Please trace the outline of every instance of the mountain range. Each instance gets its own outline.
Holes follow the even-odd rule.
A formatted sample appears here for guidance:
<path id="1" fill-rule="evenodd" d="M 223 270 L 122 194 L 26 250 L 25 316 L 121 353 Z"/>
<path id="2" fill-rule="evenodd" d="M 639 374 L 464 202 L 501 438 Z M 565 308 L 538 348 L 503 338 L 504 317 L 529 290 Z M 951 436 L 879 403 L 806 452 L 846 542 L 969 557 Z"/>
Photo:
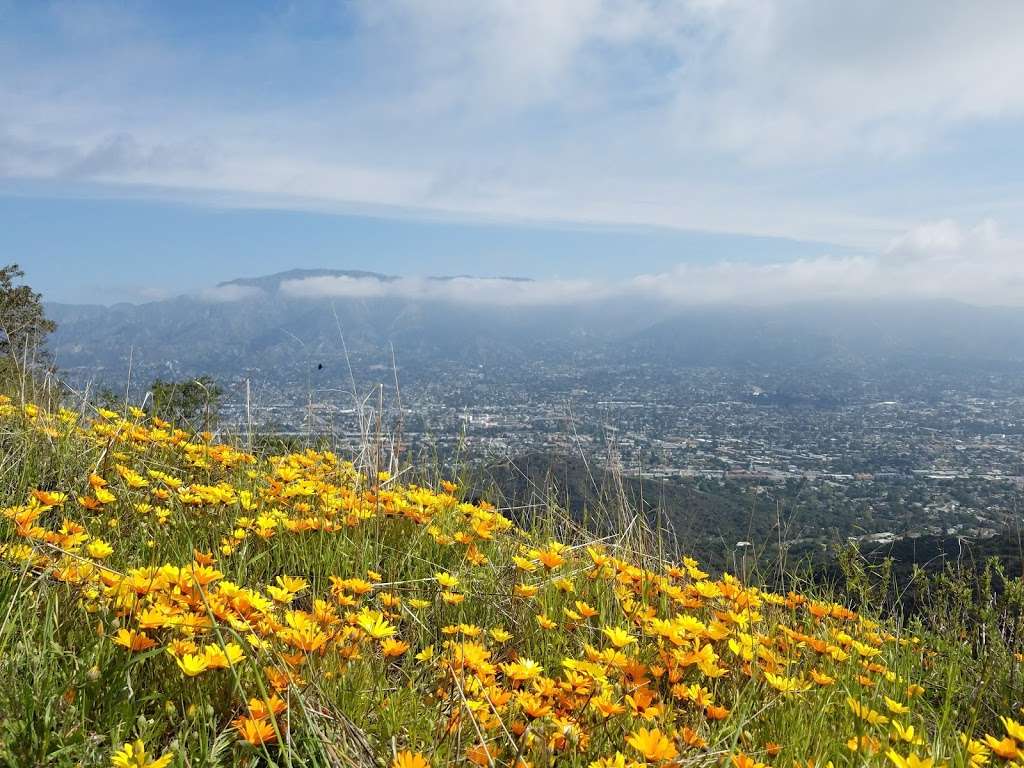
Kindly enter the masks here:
<path id="1" fill-rule="evenodd" d="M 615 299 L 494 305 L 484 300 L 461 300 L 447 288 L 467 278 L 445 277 L 418 280 L 416 293 L 391 290 L 403 278 L 369 272 L 330 270 L 297 270 L 222 283 L 207 293 L 138 304 L 90 305 L 46 304 L 46 312 L 59 325 L 49 345 L 59 367 L 111 382 L 122 381 L 130 366 L 182 375 L 232 376 L 255 368 L 269 375 L 342 358 L 345 352 L 365 365 L 390 365 L 394 351 L 406 366 L 427 366 L 440 360 L 468 365 L 571 360 L 583 355 L 606 361 L 664 364 L 670 366 L 857 366 L 912 361 L 936 365 L 970 365 L 1017 369 L 1024 364 L 1024 309 L 974 306 L 950 301 L 811 302 L 761 307 L 726 305 L 686 306 Z M 318 280 L 353 288 L 344 295 L 296 291 L 294 286 L 319 286 Z M 516 284 L 504 277 L 498 288 Z"/>

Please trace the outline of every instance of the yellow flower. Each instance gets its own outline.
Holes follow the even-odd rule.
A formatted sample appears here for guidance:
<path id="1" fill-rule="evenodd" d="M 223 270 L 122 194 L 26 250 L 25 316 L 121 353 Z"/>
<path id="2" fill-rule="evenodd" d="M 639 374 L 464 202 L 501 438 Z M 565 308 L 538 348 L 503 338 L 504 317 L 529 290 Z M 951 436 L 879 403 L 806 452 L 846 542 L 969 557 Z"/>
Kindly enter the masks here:
<path id="1" fill-rule="evenodd" d="M 898 768 L 932 768 L 934 759 L 930 757 L 919 758 L 914 752 L 909 753 L 905 759 L 902 755 L 893 750 L 888 750 L 887 755 L 891 762 Z"/>
<path id="2" fill-rule="evenodd" d="M 286 605 L 290 603 L 294 599 L 295 594 L 286 589 L 274 585 L 270 585 L 266 588 L 268 593 L 274 601 Z"/>
<path id="3" fill-rule="evenodd" d="M 205 672 L 210 666 L 209 660 L 206 655 L 196 654 L 185 654 L 180 657 L 175 657 L 176 662 L 186 676 L 193 677 Z"/>
<path id="4" fill-rule="evenodd" d="M 626 737 L 627 743 L 643 755 L 646 759 L 657 761 L 671 760 L 678 755 L 678 751 L 670 738 L 658 729 L 649 729 L 641 728 Z"/>
<path id="5" fill-rule="evenodd" d="M 602 632 L 616 648 L 622 648 L 632 643 L 636 642 L 634 637 L 625 629 L 617 627 L 611 628 L 607 627 L 602 629 Z"/>
<path id="6" fill-rule="evenodd" d="M 430 768 L 430 763 L 422 754 L 413 752 L 406 750 L 407 751 L 398 752 L 391 764 L 391 768 Z"/>
<path id="7" fill-rule="evenodd" d="M 919 745 L 924 742 L 916 734 L 915 728 L 912 724 L 904 726 L 902 723 L 894 720 L 892 724 L 894 738 L 912 744 Z"/>
<path id="8" fill-rule="evenodd" d="M 642 768 L 645 764 L 633 760 L 628 758 L 620 752 L 616 751 L 612 756 L 601 758 L 590 763 L 588 768 Z"/>
<path id="9" fill-rule="evenodd" d="M 378 640 L 393 636 L 396 631 L 396 627 L 386 621 L 380 613 L 373 611 L 365 610 L 358 615 L 357 620 L 358 625 L 371 637 Z"/>
<path id="10" fill-rule="evenodd" d="M 249 698 L 248 705 L 250 716 L 255 719 L 266 719 L 272 716 L 278 715 L 285 711 L 288 707 L 287 703 L 276 695 L 273 695 L 268 699 Z"/>
<path id="11" fill-rule="evenodd" d="M 568 579 L 564 578 L 560 578 L 553 581 L 552 584 L 558 591 L 566 593 L 575 593 L 575 585 Z"/>
<path id="12" fill-rule="evenodd" d="M 878 740 L 864 733 L 859 739 L 855 736 L 851 737 L 846 743 L 847 748 L 852 751 L 861 751 L 869 753 L 873 753 L 877 751 L 880 745 Z"/>
<path id="13" fill-rule="evenodd" d="M 1009 736 L 1019 742 L 1024 742 L 1024 725 L 1017 721 L 1009 717 L 1000 717 L 1000 720 Z"/>
<path id="14" fill-rule="evenodd" d="M 33 490 L 32 494 L 39 502 L 45 506 L 57 506 L 64 503 L 68 497 L 67 493 L 61 492 L 54 492 L 43 490 Z"/>
<path id="15" fill-rule="evenodd" d="M 776 675 L 766 671 L 764 674 L 767 681 L 773 688 L 783 693 L 793 693 L 805 691 L 810 687 L 806 682 L 797 677 L 789 677 Z"/>
<path id="16" fill-rule="evenodd" d="M 730 761 L 735 768 L 768 768 L 767 765 L 756 760 L 743 752 L 739 752 L 731 756 Z"/>
<path id="17" fill-rule="evenodd" d="M 173 753 L 169 752 L 154 761 L 146 753 L 145 743 L 141 739 L 131 743 L 127 743 L 111 756 L 111 763 L 114 768 L 165 768 L 173 758 Z"/>
<path id="18" fill-rule="evenodd" d="M 148 650 L 156 645 L 155 641 L 150 638 L 143 632 L 123 628 L 118 630 L 114 638 L 113 642 L 133 652 L 138 652 Z"/>
<path id="19" fill-rule="evenodd" d="M 855 715 L 873 725 L 884 725 L 889 722 L 888 718 L 875 710 L 867 706 L 860 703 L 852 697 L 848 697 L 847 702 L 848 706 Z"/>
<path id="20" fill-rule="evenodd" d="M 207 646 L 204 650 L 204 655 L 209 669 L 220 669 L 232 666 L 244 660 L 245 656 L 243 649 L 236 643 L 228 643 L 222 648 L 215 645 Z"/>
<path id="21" fill-rule="evenodd" d="M 535 552 L 531 552 L 541 563 L 547 570 L 552 570 L 562 565 L 565 561 L 559 552 L 559 548 L 553 545 L 547 549 Z"/>
<path id="22" fill-rule="evenodd" d="M 910 712 L 910 708 L 888 697 L 883 697 L 886 706 L 889 711 L 895 714 L 906 714 Z"/>
<path id="23" fill-rule="evenodd" d="M 975 768 L 986 765 L 989 761 L 991 752 L 981 741 L 971 738 L 966 734 L 962 733 L 960 739 L 966 750 L 969 756 L 968 763 Z"/>
<path id="24" fill-rule="evenodd" d="M 528 658 L 524 658 L 514 663 L 510 663 L 502 664 L 501 667 L 506 676 L 510 679 L 518 682 L 522 682 L 534 679 L 542 673 L 544 668 L 536 662 Z"/>
<path id="25" fill-rule="evenodd" d="M 548 630 L 554 629 L 557 625 L 557 623 L 544 614 L 540 614 L 536 616 L 537 624 L 543 629 Z"/>
<path id="26" fill-rule="evenodd" d="M 512 639 L 512 634 L 500 627 L 489 629 L 489 634 L 495 642 L 502 643 L 506 642 Z"/>
<path id="27" fill-rule="evenodd" d="M 94 495 L 97 501 L 103 504 L 111 503 L 116 500 L 116 496 L 114 494 L 102 487 L 98 487 L 94 489 Z"/>
<path id="28" fill-rule="evenodd" d="M 518 569 L 527 572 L 532 572 L 537 569 L 537 565 L 531 560 L 518 555 L 512 557 L 512 560 Z"/>
<path id="29" fill-rule="evenodd" d="M 439 585 L 446 589 L 452 589 L 458 586 L 459 582 L 458 578 L 446 572 L 442 572 L 435 574 L 435 579 Z"/>
<path id="30" fill-rule="evenodd" d="M 86 545 L 86 550 L 90 557 L 98 559 L 103 559 L 110 556 L 113 552 L 113 548 L 107 543 L 101 539 L 94 539 Z"/>

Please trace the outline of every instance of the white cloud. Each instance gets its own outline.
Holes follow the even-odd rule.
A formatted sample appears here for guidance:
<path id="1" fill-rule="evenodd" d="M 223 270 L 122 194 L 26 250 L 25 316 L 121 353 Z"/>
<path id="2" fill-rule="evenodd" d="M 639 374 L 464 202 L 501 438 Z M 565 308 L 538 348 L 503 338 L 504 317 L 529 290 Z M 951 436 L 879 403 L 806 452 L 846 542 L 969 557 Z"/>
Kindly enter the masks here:
<path id="1" fill-rule="evenodd" d="M 371 277 L 320 276 L 286 281 L 281 286 L 282 293 L 293 298 L 345 298 L 362 299 L 391 298 L 500 306 L 526 306 L 571 304 L 598 299 L 610 295 L 609 287 L 585 280 L 545 280 L 539 281 L 496 278 L 460 277 L 439 279 L 435 278 L 399 278 L 384 280 Z"/>
<path id="2" fill-rule="evenodd" d="M 1016 31 L 1024 21 L 1024 6 L 1014 0 L 994 0 L 982 6 L 969 2 L 934 3 L 927 0 L 910 0 L 896 4 L 875 0 L 852 3 L 783 0 L 763 3 L 723 2 L 700 14 L 703 46 L 681 45 L 699 53 L 681 73 L 674 114 L 687 139 L 698 139 L 753 161 L 806 165 L 841 156 L 890 159 L 931 147 L 964 122 L 1022 115 L 1024 95 L 1016 85 L 1024 74 L 1024 53 L 1018 44 Z"/>
<path id="3" fill-rule="evenodd" d="M 200 300 L 212 303 L 221 303 L 245 301 L 257 299 L 265 295 L 259 287 L 242 285 L 231 283 L 226 283 L 203 290 L 199 294 Z"/>
<path id="4" fill-rule="evenodd" d="M 690 304 L 720 301 L 734 301 L 762 304 L 835 299 L 951 299 L 982 305 L 1024 305 L 1024 242 L 1001 237 L 994 222 L 987 220 L 968 230 L 950 220 L 921 224 L 893 240 L 885 251 L 875 256 L 822 257 L 769 264 L 721 263 L 705 266 L 681 265 L 669 273 L 636 277 L 631 285 L 637 290 L 670 301 Z"/>
<path id="5" fill-rule="evenodd" d="M 1024 7 L 1020 0 L 864 2 L 803 0 L 496 0 L 492 2 L 376 0 L 340 5 L 349 37 L 309 45 L 290 28 L 288 14 L 261 16 L 256 32 L 208 45 L 190 39 L 188 55 L 154 22 L 118 5 L 95 5 L 84 11 L 58 5 L 54 36 L 43 55 L 26 39 L 0 31 L 0 159 L 0 174 L 10 178 L 109 184 L 130 195 L 141 186 L 180 198 L 202 189 L 226 204 L 345 210 L 367 205 L 472 217 L 647 225 L 793 237 L 880 248 L 912 220 L 987 215 L 999 205 L 1024 215 L 1020 166 L 999 184 L 972 155 L 990 146 L 955 134 L 978 125 L 1002 125 L 1013 143 L 1024 112 L 1024 48 L 1019 43 Z M 899 164 L 927 157 L 928 181 L 919 180 L 920 169 Z M 949 152 L 962 154 L 956 166 L 942 167 Z"/>
<path id="6" fill-rule="evenodd" d="M 892 240 L 884 254 L 885 260 L 908 261 L 926 261 L 934 263 L 944 261 L 957 261 L 976 253 L 980 268 L 987 262 L 1015 261 L 1020 255 L 1020 245 L 1002 237 L 995 222 L 991 219 L 986 219 L 973 228 L 965 230 L 956 221 L 946 219 L 923 224 Z"/>
<path id="7" fill-rule="evenodd" d="M 886 251 L 874 256 L 832 256 L 768 263 L 732 261 L 701 265 L 684 263 L 664 273 L 642 274 L 618 283 L 592 280 L 546 280 L 524 281 L 496 278 L 419 279 L 415 278 L 380 279 L 325 276 L 286 281 L 281 290 L 291 298 L 391 298 L 511 307 L 576 305 L 607 301 L 642 301 L 673 305 L 740 303 L 751 305 L 781 304 L 802 301 L 877 299 L 953 299 L 981 305 L 1024 305 L 1024 243 L 1002 237 L 993 222 L 987 221 L 967 230 L 951 220 L 925 223 L 894 239 Z"/>

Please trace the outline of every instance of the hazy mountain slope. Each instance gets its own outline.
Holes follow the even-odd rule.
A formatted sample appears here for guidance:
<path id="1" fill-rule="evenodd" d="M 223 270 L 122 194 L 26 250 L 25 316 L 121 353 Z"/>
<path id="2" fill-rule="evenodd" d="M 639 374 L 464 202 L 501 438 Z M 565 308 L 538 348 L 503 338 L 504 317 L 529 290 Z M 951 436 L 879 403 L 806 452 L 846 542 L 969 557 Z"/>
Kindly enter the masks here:
<path id="1" fill-rule="evenodd" d="M 652 362 L 668 366 L 747 366 L 848 368 L 896 361 L 1005 366 L 1019 366 L 1024 360 L 1024 310 L 984 308 L 950 302 L 806 304 L 765 308 L 714 306 L 686 308 L 618 301 L 587 301 L 556 305 L 493 306 L 480 302 L 387 296 L 335 299 L 298 297 L 281 288 L 286 281 L 314 277 L 347 277 L 393 281 L 393 276 L 330 270 L 296 270 L 275 275 L 235 280 L 219 285 L 213 294 L 234 296 L 231 301 L 185 296 L 139 305 L 119 304 L 110 307 L 48 304 L 47 311 L 59 325 L 50 345 L 61 368 L 94 371 L 110 380 L 123 377 L 129 365 L 228 376 L 256 369 L 281 377 L 312 362 L 336 361 L 342 357 L 342 335 L 349 353 L 365 364 L 388 363 L 393 346 L 405 365 L 424 366 L 443 360 L 468 364 L 525 361 L 565 361 L 577 354 L 624 363 Z"/>
<path id="2" fill-rule="evenodd" d="M 950 301 L 918 302 L 870 302 L 816 303 L 767 308 L 722 307 L 692 308 L 656 323 L 629 338 L 627 349 L 640 353 L 656 351 L 680 363 L 711 364 L 768 363 L 775 361 L 798 364 L 871 360 L 890 357 L 941 358 L 995 362 L 1024 361 L 1024 311 L 1019 309 L 978 307 Z"/>

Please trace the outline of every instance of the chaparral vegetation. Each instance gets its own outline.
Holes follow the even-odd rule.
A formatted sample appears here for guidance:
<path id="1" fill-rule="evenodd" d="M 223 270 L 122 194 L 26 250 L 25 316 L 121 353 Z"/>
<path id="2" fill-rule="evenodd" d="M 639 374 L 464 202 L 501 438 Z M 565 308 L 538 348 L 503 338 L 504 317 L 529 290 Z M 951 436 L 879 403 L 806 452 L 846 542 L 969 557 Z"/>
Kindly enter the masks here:
<path id="1" fill-rule="evenodd" d="M 4 396 L 0 402 L 0 471 L 3 477 L 0 541 L 0 762 L 18 766 L 396 766 L 726 766 L 730 768 L 855 766 L 1013 768 L 1024 764 L 1018 586 L 1013 580 L 950 600 L 952 585 L 934 599 L 935 622 L 883 616 L 867 588 L 840 593 L 793 578 L 788 590 L 705 570 L 693 559 L 659 557 L 655 537 L 638 518 L 615 536 L 597 539 L 551 513 L 533 515 L 526 531 L 484 500 L 465 498 L 459 486 L 413 467 L 382 467 L 312 448 L 274 454 L 254 450 L 247 441 L 184 430 L 134 407 L 117 411 Z"/>

